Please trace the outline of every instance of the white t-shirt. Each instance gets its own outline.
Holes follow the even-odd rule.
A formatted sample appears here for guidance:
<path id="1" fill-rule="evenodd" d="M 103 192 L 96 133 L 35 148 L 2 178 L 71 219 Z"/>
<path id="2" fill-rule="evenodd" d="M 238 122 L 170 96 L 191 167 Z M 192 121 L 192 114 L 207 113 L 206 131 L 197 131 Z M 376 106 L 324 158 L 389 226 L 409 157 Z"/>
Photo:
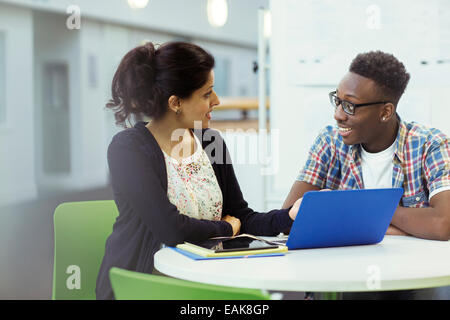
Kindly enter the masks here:
<path id="1" fill-rule="evenodd" d="M 386 188 L 392 188 L 393 160 L 396 140 L 389 148 L 377 153 L 368 153 L 361 145 L 361 153 L 362 163 L 361 162 L 363 182 L 365 189 Z M 429 196 L 429 200 L 435 195 L 443 191 L 450 190 L 450 187 L 443 187 L 433 191 Z"/>
<path id="2" fill-rule="evenodd" d="M 395 146 L 395 142 L 388 148 L 380 152 L 376 153 L 368 153 L 361 145 L 361 157 L 362 161 L 361 165 L 362 169 L 362 174 L 364 186 L 365 189 L 386 188 L 392 188 L 393 161 Z"/>

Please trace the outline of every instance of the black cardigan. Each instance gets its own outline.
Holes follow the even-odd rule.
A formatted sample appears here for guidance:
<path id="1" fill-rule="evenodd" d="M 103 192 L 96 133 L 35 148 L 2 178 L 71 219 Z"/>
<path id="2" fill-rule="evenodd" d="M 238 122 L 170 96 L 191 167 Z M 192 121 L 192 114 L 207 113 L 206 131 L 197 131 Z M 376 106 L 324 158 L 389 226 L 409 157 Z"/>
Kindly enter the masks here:
<path id="1" fill-rule="evenodd" d="M 158 144 L 144 122 L 138 122 L 134 127 L 121 131 L 113 137 L 108 149 L 108 160 L 114 197 L 119 211 L 119 215 L 113 227 L 113 231 L 106 242 L 105 253 L 97 279 L 96 292 L 97 299 L 114 299 L 109 278 L 109 269 L 113 266 L 150 274 L 153 270 L 153 256 L 162 244 L 174 246 L 185 241 L 201 241 L 212 237 L 232 235 L 232 226 L 226 222 L 194 219 L 180 213 L 169 200 L 167 194 L 167 173 L 163 154 Z M 270 236 L 276 235 L 292 225 L 288 212 L 289 209 L 273 210 L 267 213 L 257 213 L 250 209 L 244 199 L 235 175 L 225 143 L 219 135 L 207 129 L 199 132 L 195 131 L 205 150 L 214 150 L 211 155 L 207 152 L 223 195 L 223 216 L 230 215 L 240 219 L 241 223 L 241 233 Z M 214 137 L 208 141 L 207 135 Z"/>

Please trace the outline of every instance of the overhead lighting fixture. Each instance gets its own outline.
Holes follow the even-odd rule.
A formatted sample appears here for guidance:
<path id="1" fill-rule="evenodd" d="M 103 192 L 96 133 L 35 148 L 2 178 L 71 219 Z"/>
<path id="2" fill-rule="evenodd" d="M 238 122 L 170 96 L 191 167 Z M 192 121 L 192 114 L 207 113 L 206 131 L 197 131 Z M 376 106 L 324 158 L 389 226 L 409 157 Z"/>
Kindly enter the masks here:
<path id="1" fill-rule="evenodd" d="M 226 0 L 208 0 L 207 3 L 207 15 L 209 23 L 214 27 L 222 27 L 227 22 L 228 14 L 228 5 Z"/>
<path id="2" fill-rule="evenodd" d="M 128 5 L 133 9 L 141 9 L 146 7 L 148 3 L 149 0 L 128 0 Z"/>

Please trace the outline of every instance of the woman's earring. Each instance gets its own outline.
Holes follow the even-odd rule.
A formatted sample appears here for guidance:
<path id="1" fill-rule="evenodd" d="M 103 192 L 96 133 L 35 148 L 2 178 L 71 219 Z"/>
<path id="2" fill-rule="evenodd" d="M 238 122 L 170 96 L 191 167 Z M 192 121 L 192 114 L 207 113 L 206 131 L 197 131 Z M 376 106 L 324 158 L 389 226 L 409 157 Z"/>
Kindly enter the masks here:
<path id="1" fill-rule="evenodd" d="M 181 109 L 177 109 L 176 111 L 176 115 L 179 115 L 181 113 Z"/>

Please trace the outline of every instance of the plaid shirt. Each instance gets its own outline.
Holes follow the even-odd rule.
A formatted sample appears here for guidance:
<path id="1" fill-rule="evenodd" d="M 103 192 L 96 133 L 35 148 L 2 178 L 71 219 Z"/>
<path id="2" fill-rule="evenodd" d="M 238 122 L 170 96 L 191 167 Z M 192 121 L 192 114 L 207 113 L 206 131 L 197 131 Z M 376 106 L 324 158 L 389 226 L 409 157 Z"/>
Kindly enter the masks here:
<path id="1" fill-rule="evenodd" d="M 450 189 L 450 149 L 448 137 L 437 129 L 425 127 L 414 122 L 408 123 L 400 120 L 399 129 L 395 144 L 393 164 L 392 187 L 402 187 L 404 191 L 401 204 L 406 207 L 429 207 L 429 194 L 434 195 L 437 190 Z M 323 189 L 327 188 L 333 190 L 360 189 L 364 188 L 361 165 L 361 145 L 345 145 L 336 127 L 328 126 L 318 136 L 309 152 L 309 156 L 303 169 L 297 179 Z"/>

